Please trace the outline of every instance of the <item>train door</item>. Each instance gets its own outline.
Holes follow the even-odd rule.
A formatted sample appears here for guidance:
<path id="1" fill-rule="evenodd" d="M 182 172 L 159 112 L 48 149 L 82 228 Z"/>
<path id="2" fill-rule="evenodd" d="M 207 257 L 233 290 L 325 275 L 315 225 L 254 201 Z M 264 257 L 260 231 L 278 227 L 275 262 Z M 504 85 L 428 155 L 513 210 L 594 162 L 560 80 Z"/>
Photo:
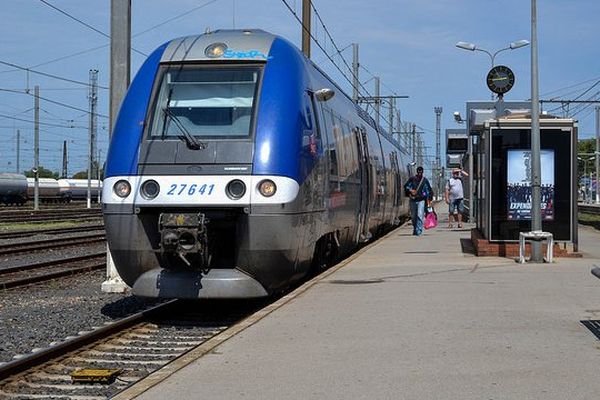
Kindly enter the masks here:
<path id="1" fill-rule="evenodd" d="M 371 198 L 371 187 L 373 179 L 370 161 L 369 149 L 366 129 L 362 127 L 354 130 L 357 144 L 359 159 L 359 174 L 360 186 L 358 222 L 356 239 L 357 237 L 357 242 L 364 242 L 369 241 L 372 235 L 369 231 L 369 222 Z"/>

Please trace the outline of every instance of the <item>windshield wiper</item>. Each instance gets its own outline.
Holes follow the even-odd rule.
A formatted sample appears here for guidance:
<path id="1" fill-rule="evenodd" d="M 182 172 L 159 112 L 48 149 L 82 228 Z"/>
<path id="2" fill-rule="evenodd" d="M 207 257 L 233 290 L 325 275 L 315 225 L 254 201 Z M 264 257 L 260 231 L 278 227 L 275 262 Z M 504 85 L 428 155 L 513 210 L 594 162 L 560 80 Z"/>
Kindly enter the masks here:
<path id="1" fill-rule="evenodd" d="M 166 118 L 167 116 L 179 129 L 183 134 L 183 136 L 179 136 L 179 138 L 185 141 L 188 148 L 195 150 L 206 149 L 207 146 L 206 143 L 200 142 L 192 135 L 189 132 L 177 117 L 172 112 L 168 106 L 163 109 Z M 163 137 L 166 130 L 166 122 L 163 126 Z"/>

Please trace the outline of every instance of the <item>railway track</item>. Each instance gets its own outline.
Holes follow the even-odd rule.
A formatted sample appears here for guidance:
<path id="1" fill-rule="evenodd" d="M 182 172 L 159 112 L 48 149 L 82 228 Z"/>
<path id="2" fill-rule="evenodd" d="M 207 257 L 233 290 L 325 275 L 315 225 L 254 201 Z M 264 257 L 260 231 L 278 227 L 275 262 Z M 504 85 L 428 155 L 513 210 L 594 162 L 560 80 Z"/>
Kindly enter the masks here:
<path id="1" fill-rule="evenodd" d="M 55 238 L 40 240 L 4 244 L 0 245 L 0 257 L 6 255 L 50 249 L 54 249 L 64 247 L 69 247 L 79 245 L 87 245 L 105 242 L 105 232 L 101 233 L 94 233 L 90 234 L 64 238 Z"/>
<path id="2" fill-rule="evenodd" d="M 43 210 L 39 211 L 23 210 L 0 211 L 0 223 L 29 222 L 36 222 L 55 221 L 76 219 L 80 221 L 99 218 L 103 215 L 101 209 L 56 209 L 54 210 Z"/>
<path id="3" fill-rule="evenodd" d="M 186 306 L 183 301 L 173 300 L 105 326 L 69 339 L 0 366 L 0 398 L 47 398 L 99 400 L 112 397 L 132 384 L 215 336 L 254 311 L 259 307 L 259 303 L 219 303 L 199 308 L 197 302 Z M 91 368 L 98 369 L 120 370 L 118 376 L 105 384 L 72 383 L 71 375 L 74 371 Z"/>
<path id="4" fill-rule="evenodd" d="M 59 278 L 89 271 L 106 268 L 106 251 L 48 261 L 39 262 L 16 266 L 9 267 L 0 269 L 0 290 L 13 288 L 23 286 Z"/>
<path id="5" fill-rule="evenodd" d="M 36 229 L 30 230 L 18 230 L 12 231 L 0 232 L 0 239 L 12 239 L 17 238 L 28 237 L 43 234 L 61 234 L 93 231 L 105 229 L 103 224 L 93 224 L 95 225 L 76 226 L 72 227 L 58 228 Z"/>
<path id="6" fill-rule="evenodd" d="M 584 213 L 596 215 L 600 215 L 600 206 L 587 205 L 583 204 L 579 204 L 578 206 L 578 210 L 580 213 Z"/>
<path id="7" fill-rule="evenodd" d="M 42 209 L 72 208 L 76 208 L 85 209 L 88 203 L 84 200 L 72 200 L 71 202 L 65 203 L 57 202 L 59 203 L 53 203 L 41 202 L 39 206 Z M 10 205 L 0 204 L 0 210 L 26 210 L 33 211 L 33 202 L 22 205 Z M 98 203 L 94 200 L 92 203 L 92 207 L 97 207 Z"/>

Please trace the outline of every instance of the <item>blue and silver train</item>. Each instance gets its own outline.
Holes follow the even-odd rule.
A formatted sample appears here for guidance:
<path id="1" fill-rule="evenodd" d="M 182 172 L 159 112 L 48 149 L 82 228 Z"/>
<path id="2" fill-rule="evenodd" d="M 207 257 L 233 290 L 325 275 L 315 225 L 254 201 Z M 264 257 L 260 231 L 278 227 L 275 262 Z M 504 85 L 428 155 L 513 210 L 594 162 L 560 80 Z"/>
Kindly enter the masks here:
<path id="1" fill-rule="evenodd" d="M 128 90 L 117 119 L 109 149 L 103 193 L 104 215 L 109 249 L 119 274 L 137 296 L 179 298 L 256 298 L 270 295 L 351 252 L 369 239 L 393 227 L 409 209 L 401 187 L 409 174 L 409 155 L 359 107 L 341 89 L 291 43 L 282 38 L 260 30 L 221 30 L 209 33 L 175 39 L 159 47 L 147 58 Z"/>

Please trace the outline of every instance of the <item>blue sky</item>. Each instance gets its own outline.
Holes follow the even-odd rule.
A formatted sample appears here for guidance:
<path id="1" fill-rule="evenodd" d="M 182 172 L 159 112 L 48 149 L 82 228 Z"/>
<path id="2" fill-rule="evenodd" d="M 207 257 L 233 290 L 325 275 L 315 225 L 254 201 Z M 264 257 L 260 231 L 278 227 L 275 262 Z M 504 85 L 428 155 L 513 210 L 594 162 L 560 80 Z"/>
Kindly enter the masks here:
<path id="1" fill-rule="evenodd" d="M 464 113 L 465 101 L 490 99 L 485 79 L 491 61 L 485 53 L 460 50 L 454 46 L 457 41 L 469 41 L 493 52 L 518 39 L 530 39 L 530 0 L 404 0 L 338 1 L 312 0 L 340 50 L 355 41 L 360 44 L 361 82 L 373 94 L 372 74 L 381 77 L 383 94 L 394 93 L 411 97 L 398 101 L 403 121 L 413 122 L 423 129 L 429 153 L 434 153 L 435 106 L 443 106 L 442 129 L 459 127 L 452 119 L 453 110 Z M 87 83 L 89 69 L 98 69 L 100 86 L 109 86 L 109 57 L 108 38 L 72 20 L 38 0 L 3 0 L 0 30 L 0 60 Z M 538 0 L 538 19 L 540 98 L 575 98 L 590 88 L 580 99 L 599 98 L 600 84 L 592 87 L 600 78 L 600 25 L 596 22 L 600 11 L 600 0 Z M 301 30 L 298 23 L 281 0 L 176 0 L 132 0 L 132 19 L 133 47 L 146 54 L 165 41 L 180 36 L 201 33 L 207 28 L 259 28 L 284 36 L 299 46 Z M 14 172 L 16 160 L 16 128 L 21 130 L 21 170 L 32 167 L 33 156 L 33 97 L 24 93 L 24 89 L 40 85 L 40 96 L 84 110 L 88 109 L 87 91 L 84 86 L 39 76 L 0 64 L 0 100 L 0 172 Z M 60 170 L 63 140 L 69 140 L 71 174 L 86 168 L 87 134 L 88 117 L 86 113 L 41 100 L 41 121 L 47 125 L 42 125 L 40 163 L 54 170 Z M 109 33 L 110 0 L 45 0 L 103 32 Z M 530 98 L 530 48 L 525 48 L 500 53 L 495 63 L 508 65 L 516 74 L 516 84 L 505 100 L 522 100 Z M 580 121 L 580 137 L 593 137 L 595 130 L 593 106 L 574 109 Z M 313 43 L 313 58 L 350 94 L 352 88 Z M 105 156 L 108 143 L 108 119 L 100 117 L 99 146 Z M 330 54 L 335 51 L 318 23 L 313 23 L 316 36 Z M 99 90 L 99 114 L 108 115 L 108 90 Z M 132 73 L 136 72 L 145 58 L 134 52 L 132 56 Z M 104 45 L 99 49 L 55 62 L 49 61 Z M 184 16 L 140 35 L 134 35 L 182 14 Z M 301 0 L 287 0 L 291 7 L 300 12 Z M 342 53 L 350 63 L 353 56 L 349 47 Z M 207 3 L 205 7 L 190 11 Z"/>

